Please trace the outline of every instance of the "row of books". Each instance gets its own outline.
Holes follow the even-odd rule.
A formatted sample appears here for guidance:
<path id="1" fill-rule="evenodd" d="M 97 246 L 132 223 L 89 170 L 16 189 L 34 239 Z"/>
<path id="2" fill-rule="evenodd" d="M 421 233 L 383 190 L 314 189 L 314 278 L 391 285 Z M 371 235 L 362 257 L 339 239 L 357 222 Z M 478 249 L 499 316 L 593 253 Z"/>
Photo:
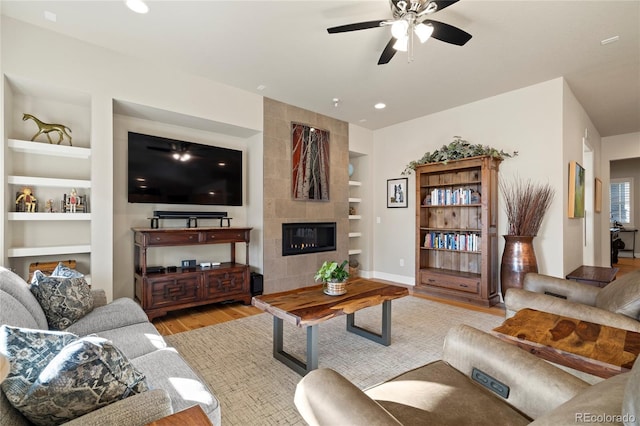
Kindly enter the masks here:
<path id="1" fill-rule="evenodd" d="M 423 201 L 424 205 L 454 205 L 477 204 L 481 203 L 481 197 L 479 192 L 468 188 L 450 189 L 440 189 L 436 188 L 431 191 L 431 193 L 427 194 Z"/>
<path id="2" fill-rule="evenodd" d="M 425 248 L 430 248 L 465 251 L 480 251 L 481 243 L 481 235 L 474 233 L 456 233 L 434 232 L 430 232 L 425 234 L 424 245 Z"/>

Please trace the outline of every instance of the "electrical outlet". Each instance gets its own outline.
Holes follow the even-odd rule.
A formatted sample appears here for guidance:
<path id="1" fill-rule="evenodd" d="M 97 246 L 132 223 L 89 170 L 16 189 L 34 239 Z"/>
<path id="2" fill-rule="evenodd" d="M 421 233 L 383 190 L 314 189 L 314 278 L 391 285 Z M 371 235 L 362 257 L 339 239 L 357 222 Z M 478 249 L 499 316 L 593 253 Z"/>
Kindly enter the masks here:
<path id="1" fill-rule="evenodd" d="M 376 223 L 380 224 L 381 223 L 381 219 L 380 217 L 376 217 Z"/>
<path id="2" fill-rule="evenodd" d="M 401 258 L 399 261 L 399 265 L 402 267 L 406 266 L 405 265 L 404 259 Z"/>

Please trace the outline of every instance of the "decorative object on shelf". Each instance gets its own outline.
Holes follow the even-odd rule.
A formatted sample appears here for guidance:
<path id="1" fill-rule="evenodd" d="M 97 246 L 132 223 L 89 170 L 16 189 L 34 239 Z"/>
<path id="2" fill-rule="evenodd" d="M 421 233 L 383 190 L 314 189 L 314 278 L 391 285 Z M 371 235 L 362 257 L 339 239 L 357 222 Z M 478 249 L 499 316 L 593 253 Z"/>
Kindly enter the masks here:
<path id="1" fill-rule="evenodd" d="M 329 149 L 329 132 L 305 125 L 292 122 L 292 195 L 295 200 L 308 200 L 329 201 L 329 168 L 330 164 Z"/>
<path id="2" fill-rule="evenodd" d="M 408 206 L 407 199 L 407 186 L 408 178 L 399 178 L 395 179 L 387 179 L 387 208 L 405 208 Z"/>
<path id="3" fill-rule="evenodd" d="M 323 290 L 325 294 L 335 296 L 345 294 L 347 290 L 346 287 L 346 282 L 349 277 L 349 272 L 345 267 L 349 262 L 345 260 L 340 264 L 335 261 L 325 261 L 317 272 L 314 278 L 317 281 L 322 281 L 324 286 Z"/>
<path id="4" fill-rule="evenodd" d="M 585 218 L 585 169 L 578 163 L 572 160 L 569 165 L 569 190 L 568 213 L 568 218 Z"/>
<path id="5" fill-rule="evenodd" d="M 355 257 L 351 257 L 349 261 L 349 277 L 351 278 L 355 278 L 359 276 L 359 262 Z"/>
<path id="6" fill-rule="evenodd" d="M 357 213 L 357 211 L 355 207 L 354 206 L 350 206 L 349 209 L 349 215 L 356 215 Z"/>
<path id="7" fill-rule="evenodd" d="M 75 189 L 72 189 L 69 194 L 63 194 L 62 204 L 61 208 L 63 213 L 75 213 L 77 212 L 88 213 L 88 204 L 86 195 L 78 195 Z"/>
<path id="8" fill-rule="evenodd" d="M 353 175 L 354 171 L 354 167 L 352 163 L 349 163 L 348 168 L 348 174 L 350 178 Z"/>
<path id="9" fill-rule="evenodd" d="M 32 194 L 32 189 L 28 187 L 24 187 L 18 194 L 16 200 L 16 212 L 37 212 L 37 198 Z"/>
<path id="10" fill-rule="evenodd" d="M 58 145 L 62 142 L 65 137 L 69 140 L 69 145 L 72 146 L 72 138 L 70 134 L 71 129 L 64 125 L 60 124 L 50 123 L 46 123 L 40 120 L 31 114 L 23 113 L 23 122 L 30 119 L 35 122 L 39 129 L 37 133 L 31 138 L 31 141 L 34 141 L 37 136 L 44 133 L 47 137 L 50 144 L 54 144 L 49 134 L 51 132 L 57 132 L 59 139 L 57 143 Z"/>
<path id="11" fill-rule="evenodd" d="M 52 199 L 48 199 L 45 204 L 45 212 L 49 213 L 53 213 L 54 211 L 54 200 Z"/>
<path id="12" fill-rule="evenodd" d="M 556 191 L 548 184 L 535 184 L 530 180 L 524 181 L 519 177 L 510 182 L 501 179 L 499 185 L 504 198 L 504 208 L 507 216 L 508 228 L 505 237 L 505 245 L 501 265 L 501 290 L 503 298 L 509 288 L 522 288 L 525 275 L 530 272 L 538 272 L 537 261 L 533 244 L 533 238 L 537 235 L 544 217 L 552 202 Z"/>
<path id="13" fill-rule="evenodd" d="M 448 161 L 478 156 L 490 156 L 499 159 L 510 158 L 518 155 L 517 150 L 511 153 L 496 149 L 486 145 L 476 144 L 472 144 L 458 136 L 454 136 L 454 140 L 448 145 L 444 145 L 439 149 L 435 150 L 433 153 L 427 152 L 418 160 L 410 162 L 402 173 L 404 175 L 411 174 L 419 166 L 424 164 L 441 162 L 446 164 Z"/>

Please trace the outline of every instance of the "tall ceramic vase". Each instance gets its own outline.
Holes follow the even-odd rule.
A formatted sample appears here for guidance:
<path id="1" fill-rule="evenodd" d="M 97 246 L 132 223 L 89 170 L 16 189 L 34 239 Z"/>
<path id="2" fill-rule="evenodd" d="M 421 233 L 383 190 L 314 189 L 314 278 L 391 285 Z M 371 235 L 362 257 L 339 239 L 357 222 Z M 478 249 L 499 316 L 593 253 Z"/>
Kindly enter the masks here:
<path id="1" fill-rule="evenodd" d="M 501 290 L 503 298 L 509 288 L 522 288 L 525 275 L 530 272 L 538 272 L 537 261 L 533 244 L 533 236 L 504 235 L 505 241 L 505 246 L 502 258 L 501 267 Z"/>

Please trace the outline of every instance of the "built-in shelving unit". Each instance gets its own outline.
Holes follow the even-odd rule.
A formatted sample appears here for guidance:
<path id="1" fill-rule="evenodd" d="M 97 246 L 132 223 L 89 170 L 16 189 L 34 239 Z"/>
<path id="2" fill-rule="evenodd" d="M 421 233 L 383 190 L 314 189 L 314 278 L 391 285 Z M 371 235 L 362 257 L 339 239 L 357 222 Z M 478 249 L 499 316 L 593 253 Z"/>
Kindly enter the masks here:
<path id="1" fill-rule="evenodd" d="M 90 274 L 91 226 L 90 194 L 92 186 L 90 134 L 91 110 L 90 96 L 59 88 L 53 88 L 31 81 L 17 80 L 4 76 L 8 93 L 4 117 L 6 136 L 3 151 L 7 158 L 3 177 L 5 197 L 3 254 L 6 264 L 24 276 L 30 263 L 67 259 L 72 255 L 78 261 L 78 269 L 85 274 Z M 22 120 L 24 113 L 29 113 L 48 123 L 60 123 L 72 129 L 73 147 L 66 138 L 59 144 L 49 142 L 44 134 L 30 140 L 39 128 L 33 120 Z M 25 188 L 30 188 L 37 204 L 35 212 L 19 210 L 16 204 L 17 195 Z M 76 212 L 72 212 L 69 204 L 63 201 L 74 189 L 85 201 Z M 57 142 L 57 135 L 52 133 L 53 140 Z"/>
<path id="2" fill-rule="evenodd" d="M 498 169 L 500 161 L 491 157 L 474 157 L 467 159 L 423 165 L 416 168 L 416 291 L 488 306 L 499 303 L 498 282 L 497 203 Z"/>

